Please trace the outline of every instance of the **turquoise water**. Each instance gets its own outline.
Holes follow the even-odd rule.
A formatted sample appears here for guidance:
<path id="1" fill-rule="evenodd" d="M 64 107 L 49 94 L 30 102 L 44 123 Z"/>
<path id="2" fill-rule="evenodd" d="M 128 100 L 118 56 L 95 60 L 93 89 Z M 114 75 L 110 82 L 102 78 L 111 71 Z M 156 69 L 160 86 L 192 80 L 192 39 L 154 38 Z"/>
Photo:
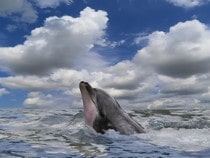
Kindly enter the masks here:
<path id="1" fill-rule="evenodd" d="M 168 157 L 209 157 L 210 153 L 210 111 L 207 106 L 203 108 L 181 109 L 166 108 L 162 109 L 142 109 L 140 110 L 136 108 L 127 110 L 128 113 L 144 126 L 147 130 L 147 134 L 139 134 L 128 136 L 123 135 L 111 130 L 104 134 L 105 135 L 95 133 L 92 129 L 84 125 L 83 116 L 83 109 L 70 107 L 62 108 L 56 107 L 58 108 L 51 107 L 45 108 L 39 107 L 0 109 L 0 157 L 19 157 L 36 158 L 40 157 L 47 158 L 47 157 L 51 158 L 88 157 Z"/>

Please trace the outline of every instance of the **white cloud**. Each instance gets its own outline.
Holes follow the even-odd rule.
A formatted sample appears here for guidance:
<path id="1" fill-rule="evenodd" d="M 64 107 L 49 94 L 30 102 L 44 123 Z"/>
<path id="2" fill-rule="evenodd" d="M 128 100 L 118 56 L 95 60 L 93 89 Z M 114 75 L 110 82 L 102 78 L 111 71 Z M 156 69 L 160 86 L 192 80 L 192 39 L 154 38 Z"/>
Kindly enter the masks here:
<path id="1" fill-rule="evenodd" d="M 75 106 L 76 107 L 81 106 L 82 108 L 81 98 L 74 97 L 72 96 L 68 96 L 64 94 L 54 93 L 37 91 L 34 91 L 30 92 L 25 100 L 24 99 L 23 105 L 27 107 L 34 106 L 41 106 L 43 108 L 48 107 L 46 108 L 53 107 L 53 109 L 57 109 L 56 108 L 60 109 L 61 107 L 64 108 L 71 106 L 71 107 Z"/>
<path id="2" fill-rule="evenodd" d="M 207 86 L 203 83 L 199 83 L 197 80 L 197 76 L 193 76 L 185 79 L 175 78 L 173 78 L 165 76 L 160 75 L 158 78 L 161 82 L 161 88 L 162 90 L 160 92 L 166 95 L 186 95 L 201 94 L 206 93 L 208 90 L 208 86 Z"/>
<path id="3" fill-rule="evenodd" d="M 68 5 L 73 3 L 75 1 L 73 0 L 35 0 L 35 1 L 39 7 L 44 8 L 49 8 L 47 7 L 53 8 L 58 7 L 61 3 L 65 3 L 68 4 Z"/>
<path id="4" fill-rule="evenodd" d="M 210 52 L 209 54 L 210 45 L 207 43 L 210 43 L 210 32 L 207 26 L 196 20 L 181 22 L 170 28 L 170 31 L 167 33 L 158 31 L 153 33 L 149 36 L 149 42 L 148 46 L 140 50 L 139 51 L 135 58 L 135 61 L 142 64 L 143 66 L 148 67 L 154 70 L 158 73 L 169 76 L 174 77 L 181 78 L 185 78 L 189 77 L 193 75 L 209 73 L 210 69 Z"/>
<path id="5" fill-rule="evenodd" d="M 131 82 L 136 83 L 135 81 L 137 76 L 136 75 L 134 72 L 135 68 L 135 65 L 129 61 L 124 61 L 120 62 L 115 65 L 108 68 L 107 69 L 106 73 L 111 75 L 107 76 L 110 78 L 103 78 L 101 82 L 103 87 L 114 88 L 122 89 L 127 88 L 131 88 L 134 86 L 130 85 L 133 83 Z M 123 70 L 125 71 L 122 71 Z"/>
<path id="6" fill-rule="evenodd" d="M 118 99 L 125 105 L 131 103 L 133 105 L 143 105 L 151 107 L 177 106 L 189 104 L 194 105 L 201 101 L 209 101 L 210 67 L 210 55 L 209 51 L 210 35 L 209 27 L 197 20 L 181 22 L 171 27 L 168 32 L 157 31 L 145 36 L 143 40 L 148 40 L 147 46 L 139 50 L 132 60 L 121 61 L 115 65 L 110 66 L 106 66 L 105 61 L 95 53 L 91 52 L 91 48 L 99 40 L 103 40 L 104 30 L 106 27 L 108 18 L 106 12 L 100 11 L 95 11 L 89 8 L 87 8 L 81 12 L 80 17 L 76 18 L 67 16 L 59 18 L 53 17 L 47 19 L 44 26 L 33 30 L 31 35 L 27 37 L 27 39 L 24 44 L 9 48 L 1 48 L 0 63 L 16 72 L 27 73 L 27 75 L 20 75 L 0 78 L 0 85 L 5 87 L 27 89 L 30 91 L 43 91 L 41 90 L 58 91 L 64 95 L 68 95 L 68 97 L 76 97 L 80 96 L 78 85 L 81 80 L 88 81 L 94 87 L 102 88 Z M 66 97 L 55 96 L 38 92 L 29 93 L 28 98 L 24 101 L 24 105 L 39 105 L 43 104 L 48 105 L 60 102 Z M 38 76 L 44 72 L 48 72 L 52 69 L 51 73 L 44 76 Z M 54 28 L 63 28 L 62 30 Z M 87 58 L 88 56 L 93 58 Z"/>
<path id="7" fill-rule="evenodd" d="M 0 88 L 0 96 L 7 94 L 9 94 L 9 92 L 4 88 Z"/>
<path id="8" fill-rule="evenodd" d="M 96 82 L 102 87 L 106 89 L 111 94 L 121 99 L 126 99 L 134 103 L 138 103 L 150 101 L 151 103 L 155 101 L 154 99 L 167 98 L 175 103 L 170 105 L 182 105 L 180 104 L 191 99 L 191 95 L 196 101 L 191 103 L 193 104 L 197 102 L 202 94 L 206 94 L 209 88 L 210 60 L 210 52 L 209 54 L 210 46 L 210 32 L 208 26 L 196 20 L 181 22 L 171 27 L 168 32 L 163 32 L 157 31 L 147 36 L 148 40 L 148 45 L 137 52 L 136 56 L 130 61 L 123 61 L 113 66 L 107 68 L 104 72 L 107 76 Z M 163 100 L 160 105 L 165 105 L 169 102 Z M 184 96 L 188 96 L 185 99 Z M 175 101 L 177 97 L 177 102 Z M 175 99 L 171 98 L 175 97 Z"/>
<path id="9" fill-rule="evenodd" d="M 118 47 L 122 45 L 127 41 L 125 40 L 121 40 L 119 41 L 114 41 L 110 43 L 109 42 L 110 47 L 114 48 L 117 47 Z"/>
<path id="10" fill-rule="evenodd" d="M 26 1 L 25 1 L 23 5 L 23 8 L 20 20 L 22 22 L 30 23 L 34 23 L 37 19 L 38 18 L 37 11 L 33 8 L 32 4 Z"/>
<path id="11" fill-rule="evenodd" d="M 59 6 L 59 5 L 63 3 L 69 5 L 73 3 L 75 1 L 71 0 L 35 0 L 31 1 L 27 0 L 1 0 L 0 3 L 0 17 L 9 17 L 14 21 L 19 22 L 30 23 L 34 23 L 37 19 L 38 17 L 36 9 L 38 9 L 35 7 L 44 8 L 55 8 Z M 34 2 L 37 5 L 35 6 L 34 7 Z"/>
<path id="12" fill-rule="evenodd" d="M 133 45 L 134 43 L 134 45 L 138 45 L 142 46 L 143 44 L 143 46 L 147 45 L 148 39 L 148 33 L 139 33 L 139 35 L 138 33 L 134 39 Z"/>
<path id="13" fill-rule="evenodd" d="M 76 65 L 80 65 L 79 57 L 84 62 L 85 60 L 87 64 L 91 63 L 87 61 L 94 59 L 95 61 L 100 60 L 101 65 L 105 64 L 102 60 L 100 56 L 95 54 L 87 54 L 94 45 L 103 38 L 104 34 L 104 30 L 106 29 L 108 19 L 107 17 L 107 13 L 103 11 L 96 11 L 88 7 L 80 12 L 80 17 L 74 18 L 70 16 L 56 17 L 50 17 L 46 19 L 43 27 L 37 28 L 32 31 L 30 36 L 27 36 L 27 40 L 22 44 L 18 45 L 14 47 L 4 47 L 0 48 L 1 53 L 0 61 L 8 65 L 11 71 L 18 73 L 29 74 L 45 74 L 54 69 L 59 68 L 70 68 Z M 95 62 L 98 64 L 100 62 Z"/>
<path id="14" fill-rule="evenodd" d="M 22 22 L 31 23 L 35 22 L 37 19 L 38 18 L 36 10 L 33 7 L 31 3 L 26 0 L 1 0 L 0 3 L 0 16 L 4 17 L 7 16 L 12 16 L 13 20 Z"/>
<path id="15" fill-rule="evenodd" d="M 192 8 L 203 5 L 204 4 L 210 1 L 208 0 L 165 0 L 175 5 L 176 6 L 182 7 L 185 8 Z"/>
<path id="16" fill-rule="evenodd" d="M 90 80 L 90 76 L 91 74 L 85 70 L 78 71 L 74 70 L 66 69 L 60 69 L 55 71 L 48 76 L 41 77 L 37 76 L 30 76 L 32 75 L 25 76 L 21 76 L 21 75 L 5 77 L 0 78 L 0 85 L 14 89 L 26 89 L 32 91 L 51 90 L 64 90 L 69 89 L 76 86 L 77 87 L 80 81 L 83 80 Z"/>
<path id="17" fill-rule="evenodd" d="M 33 76 L 29 75 L 27 76 L 23 76 L 17 75 L 19 76 L 14 76 L 4 77 L 0 78 L 0 85 L 13 89 L 21 89 L 31 91 L 58 91 L 64 94 L 69 95 L 78 96 L 80 93 L 79 89 L 79 85 L 80 81 L 85 81 L 89 82 L 92 86 L 97 87 L 102 86 L 101 81 L 106 78 L 108 79 L 110 75 L 106 73 L 102 72 L 90 72 L 84 69 L 79 71 L 68 69 L 58 69 L 49 75 L 40 77 L 38 76 Z"/>
<path id="18" fill-rule="evenodd" d="M 12 13 L 21 11 L 24 1 L 25 0 L 1 0 L 0 3 L 0 15 L 2 16 L 6 16 L 8 14 L 12 14 Z"/>
<path id="19" fill-rule="evenodd" d="M 42 89 L 42 90 L 46 89 L 50 89 L 49 90 L 56 87 L 56 84 L 51 81 L 50 80 L 48 77 L 44 77 L 40 78 L 36 76 L 10 76 L 8 77 L 4 77 L 0 78 L 0 85 L 4 85 L 3 86 L 15 89 L 21 89 L 34 90 L 38 90 Z"/>
<path id="20" fill-rule="evenodd" d="M 28 98 L 25 100 L 23 104 L 28 106 L 31 105 L 46 106 L 50 106 L 54 105 L 54 100 L 52 95 L 48 94 L 49 95 L 44 95 L 43 93 L 39 92 L 32 92 L 28 94 Z"/>
<path id="21" fill-rule="evenodd" d="M 210 32 L 208 26 L 196 20 L 181 22 L 171 27 L 168 32 L 156 31 L 147 36 L 148 40 L 148 45 L 142 49 L 140 49 L 134 58 L 130 61 L 133 65 L 134 74 L 138 77 L 136 81 L 129 81 L 133 83 L 133 87 L 138 86 L 135 88 L 139 89 L 142 87 L 135 95 L 135 97 L 130 101 L 139 103 L 143 102 L 153 107 L 157 106 L 174 105 L 180 105 L 184 102 L 194 105 L 200 100 L 202 95 L 207 93 L 209 88 L 210 60 L 210 55 L 209 51 L 210 47 L 208 43 L 210 43 Z M 121 72 L 126 72 L 129 68 L 126 69 L 122 67 Z M 139 79 L 140 76 L 144 76 L 146 78 Z M 111 85 L 118 85 L 114 81 Z M 161 100 L 163 101 L 157 103 L 155 100 Z M 123 75 L 126 81 L 127 75 Z M 132 96 L 132 93 L 128 92 L 128 95 Z M 190 101 L 193 97 L 194 101 Z M 170 102 L 166 101 L 170 99 Z M 205 96 L 205 101 L 207 95 Z"/>

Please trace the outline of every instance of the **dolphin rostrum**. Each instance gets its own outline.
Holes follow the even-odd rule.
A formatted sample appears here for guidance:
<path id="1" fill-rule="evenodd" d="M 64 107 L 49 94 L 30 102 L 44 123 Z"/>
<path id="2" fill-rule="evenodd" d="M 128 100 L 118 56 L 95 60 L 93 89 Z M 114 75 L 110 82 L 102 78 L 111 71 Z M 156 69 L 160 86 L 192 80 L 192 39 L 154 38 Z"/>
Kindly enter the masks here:
<path id="1" fill-rule="evenodd" d="M 117 131 L 121 134 L 130 135 L 130 134 L 139 133 L 145 133 L 144 129 L 139 123 L 134 120 L 124 111 L 116 100 L 103 90 L 96 88 L 92 88 L 89 83 L 82 81 L 79 85 L 82 97 L 84 110 L 85 119 L 85 123 L 89 126 L 93 127 L 94 128 L 96 132 L 103 133 L 107 130 L 109 129 L 113 129 Z"/>

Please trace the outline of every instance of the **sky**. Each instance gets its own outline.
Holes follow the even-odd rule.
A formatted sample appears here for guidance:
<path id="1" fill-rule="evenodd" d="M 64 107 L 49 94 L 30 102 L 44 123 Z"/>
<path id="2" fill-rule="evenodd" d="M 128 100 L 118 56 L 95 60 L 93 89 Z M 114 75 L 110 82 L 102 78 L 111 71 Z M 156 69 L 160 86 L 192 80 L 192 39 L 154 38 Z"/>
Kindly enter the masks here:
<path id="1" fill-rule="evenodd" d="M 48 107 L 65 106 L 81 107 L 81 98 L 78 86 L 80 81 L 87 81 L 94 87 L 102 88 L 116 98 L 122 105 L 152 108 L 163 108 L 169 105 L 173 107 L 186 106 L 192 107 L 206 105 L 210 102 L 210 4 L 209 0 L 115 0 L 12 0 L 0 0 L 0 107 L 23 107 L 44 106 Z"/>

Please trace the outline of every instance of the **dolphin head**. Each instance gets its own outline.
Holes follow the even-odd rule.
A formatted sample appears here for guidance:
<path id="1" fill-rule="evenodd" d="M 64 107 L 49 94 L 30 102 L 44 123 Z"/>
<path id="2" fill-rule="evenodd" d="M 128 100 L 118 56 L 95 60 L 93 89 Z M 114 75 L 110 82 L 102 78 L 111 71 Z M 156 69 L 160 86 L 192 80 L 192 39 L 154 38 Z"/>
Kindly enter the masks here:
<path id="1" fill-rule="evenodd" d="M 87 82 L 81 81 L 79 85 L 79 87 L 81 92 L 83 103 L 85 119 L 85 123 L 90 126 L 93 126 L 95 120 L 98 114 L 98 112 L 95 102 L 96 104 L 96 96 L 95 91 Z"/>
<path id="2" fill-rule="evenodd" d="M 102 133 L 109 129 L 114 129 L 114 128 L 107 117 L 107 108 L 110 112 L 111 111 L 113 110 L 108 107 L 114 107 L 113 102 L 113 98 L 110 96 L 104 91 L 100 89 L 94 88 L 91 87 L 89 83 L 82 81 L 81 81 L 79 85 L 80 90 L 81 92 L 83 103 L 85 119 L 85 123 L 90 126 L 94 128 L 97 132 Z M 110 115 L 115 114 L 113 113 L 109 113 Z"/>
<path id="3" fill-rule="evenodd" d="M 115 99 L 103 90 L 96 88 L 92 88 L 90 84 L 86 82 L 82 81 L 81 81 L 79 85 L 82 97 L 84 110 L 85 122 L 88 125 L 92 127 L 97 131 L 95 132 L 103 133 L 107 130 L 109 129 L 113 129 L 120 132 L 122 134 L 144 133 L 145 132 L 143 127 L 130 117 L 121 107 Z"/>

